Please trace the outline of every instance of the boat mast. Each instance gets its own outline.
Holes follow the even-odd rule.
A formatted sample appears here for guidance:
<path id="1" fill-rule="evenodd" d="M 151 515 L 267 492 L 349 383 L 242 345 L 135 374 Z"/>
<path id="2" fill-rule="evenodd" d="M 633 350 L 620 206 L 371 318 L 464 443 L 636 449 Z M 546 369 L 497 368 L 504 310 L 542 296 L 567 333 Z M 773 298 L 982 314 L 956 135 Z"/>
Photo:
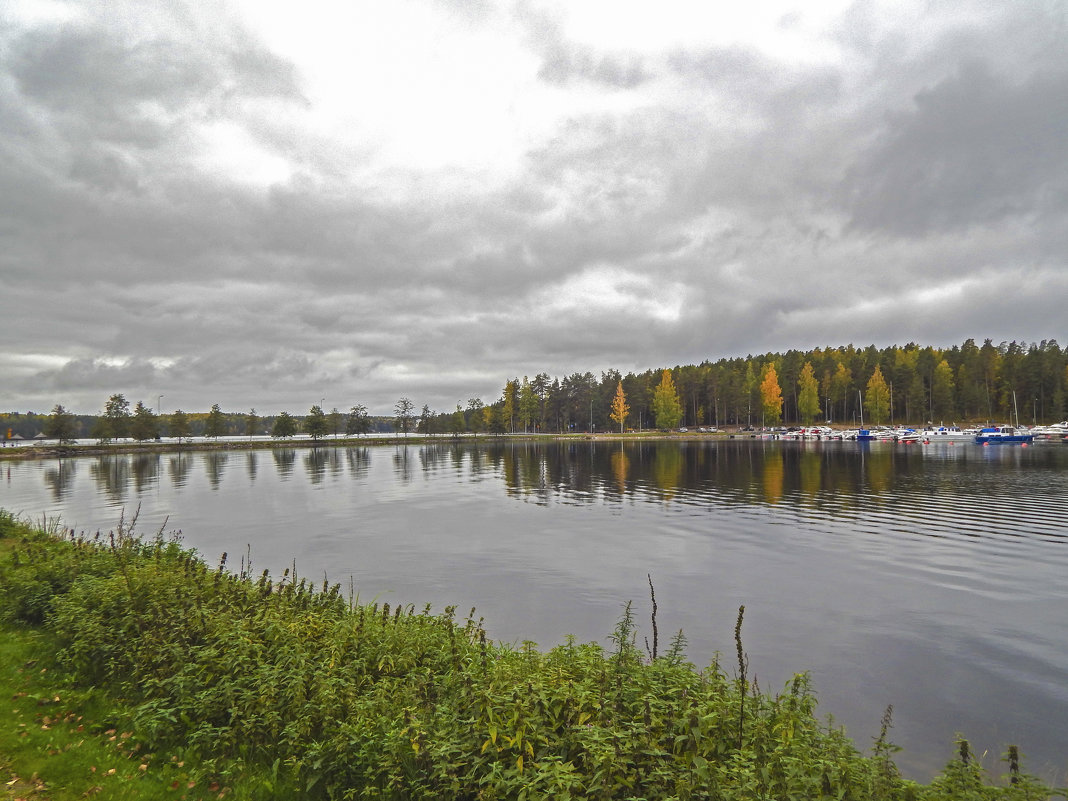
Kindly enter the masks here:
<path id="1" fill-rule="evenodd" d="M 860 420 L 860 428 L 863 429 L 864 428 L 863 417 L 863 400 L 861 391 L 858 388 L 858 397 Z"/>
<path id="2" fill-rule="evenodd" d="M 1015 390 L 1013 390 L 1013 396 L 1014 408 L 1016 420 L 1016 427 L 1018 428 L 1020 427 L 1018 410 L 1017 401 Z"/>

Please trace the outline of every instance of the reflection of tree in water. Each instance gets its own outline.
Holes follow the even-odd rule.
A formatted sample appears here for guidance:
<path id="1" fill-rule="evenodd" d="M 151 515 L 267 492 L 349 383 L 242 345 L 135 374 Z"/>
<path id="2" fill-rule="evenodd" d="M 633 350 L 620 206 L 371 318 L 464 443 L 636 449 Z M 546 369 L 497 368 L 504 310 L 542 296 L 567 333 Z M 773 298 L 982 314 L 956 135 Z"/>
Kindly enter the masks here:
<path id="1" fill-rule="evenodd" d="M 549 475 L 555 463 L 552 458 L 553 450 L 546 452 L 538 445 L 524 442 L 504 444 L 495 450 L 495 460 L 500 471 L 508 494 L 526 497 L 534 497 L 539 504 L 546 504 L 550 497 L 551 481 Z M 572 496 L 578 495 L 577 487 Z"/>
<path id="2" fill-rule="evenodd" d="M 90 474 L 97 485 L 100 492 L 113 502 L 119 502 L 125 499 L 129 483 L 129 460 L 123 456 L 113 456 L 108 455 L 98 457 L 90 467 Z"/>
<path id="3" fill-rule="evenodd" d="M 777 448 L 771 452 L 764 454 L 762 477 L 763 499 L 770 504 L 777 504 L 782 500 L 785 476 L 785 465 L 782 451 Z"/>
<path id="4" fill-rule="evenodd" d="M 173 456 L 169 459 L 168 470 L 172 483 L 176 487 L 183 487 L 187 482 L 189 473 L 192 467 L 192 457 L 188 454 L 180 453 L 176 456 Z"/>
<path id="5" fill-rule="evenodd" d="M 210 451 L 205 454 L 205 467 L 208 479 L 212 489 L 217 490 L 220 485 L 222 476 L 229 454 L 224 451 Z"/>
<path id="6" fill-rule="evenodd" d="M 304 459 L 305 470 L 312 484 L 317 485 L 322 483 L 325 473 L 329 457 L 327 449 L 318 447 L 313 447 L 307 453 Z"/>
<path id="7" fill-rule="evenodd" d="M 894 467 L 893 460 L 893 449 L 889 447 L 881 447 L 868 450 L 865 461 L 866 469 L 865 473 L 869 488 L 877 494 L 885 493 L 891 486 Z"/>
<path id="8" fill-rule="evenodd" d="M 800 489 L 801 493 L 810 499 L 814 499 L 820 492 L 822 484 L 822 453 L 812 448 L 806 448 L 801 455 L 799 469 Z"/>
<path id="9" fill-rule="evenodd" d="M 350 476 L 354 478 L 365 478 L 368 472 L 371 460 L 369 451 L 367 447 L 353 448 L 346 448 L 346 459 L 348 463 Z"/>
<path id="10" fill-rule="evenodd" d="M 439 444 L 423 445 L 419 450 L 418 454 L 421 468 L 424 473 L 429 473 L 437 469 L 443 462 L 447 451 L 447 447 Z"/>
<path id="11" fill-rule="evenodd" d="M 653 466 L 653 480 L 661 495 L 664 500 L 670 500 L 682 489 L 683 463 L 683 450 L 681 446 L 674 446 L 667 444 L 658 444 L 655 454 Z"/>
<path id="12" fill-rule="evenodd" d="M 246 458 L 246 467 L 250 482 L 255 481 L 258 469 L 258 454 L 253 450 L 247 453 Z"/>
<path id="13" fill-rule="evenodd" d="M 134 457 L 132 464 L 132 469 L 136 493 L 140 494 L 156 482 L 159 472 L 160 458 L 158 454 L 140 454 Z"/>
<path id="14" fill-rule="evenodd" d="M 465 457 L 468 450 L 465 446 L 458 443 L 452 446 L 449 451 L 452 466 L 457 475 L 461 475 L 464 469 Z"/>
<path id="15" fill-rule="evenodd" d="M 629 460 L 623 448 L 623 443 L 620 443 L 619 449 L 613 452 L 611 458 L 611 471 L 618 491 L 620 495 L 624 495 L 626 490 L 626 482 L 629 469 Z"/>
<path id="16" fill-rule="evenodd" d="M 471 475 L 488 470 L 500 475 L 508 495 L 525 498 L 535 497 L 545 502 L 556 495 L 571 503 L 595 502 L 603 495 L 630 492 L 661 500 L 692 496 L 715 499 L 716 503 L 791 503 L 842 510 L 850 508 L 873 491 L 882 492 L 911 470 L 922 469 L 918 450 L 857 448 L 847 443 L 774 442 L 755 440 L 699 443 L 647 442 L 605 443 L 503 443 L 470 450 Z"/>
<path id="17" fill-rule="evenodd" d="M 55 501 L 61 501 L 68 492 L 76 471 L 76 463 L 72 460 L 59 459 L 55 467 L 46 469 L 44 475 L 45 482 L 50 487 L 52 496 Z"/>
<path id="18" fill-rule="evenodd" d="M 294 468 L 296 457 L 296 450 L 289 448 L 276 448 L 272 450 L 272 455 L 279 475 L 284 479 L 288 479 L 292 474 Z"/>
<path id="19" fill-rule="evenodd" d="M 327 463 L 332 476 L 337 477 L 341 475 L 343 466 L 340 450 L 335 446 L 330 448 Z"/>
<path id="20" fill-rule="evenodd" d="M 413 466 L 408 446 L 404 445 L 395 448 L 393 456 L 394 472 L 404 483 L 410 483 L 413 479 Z"/>

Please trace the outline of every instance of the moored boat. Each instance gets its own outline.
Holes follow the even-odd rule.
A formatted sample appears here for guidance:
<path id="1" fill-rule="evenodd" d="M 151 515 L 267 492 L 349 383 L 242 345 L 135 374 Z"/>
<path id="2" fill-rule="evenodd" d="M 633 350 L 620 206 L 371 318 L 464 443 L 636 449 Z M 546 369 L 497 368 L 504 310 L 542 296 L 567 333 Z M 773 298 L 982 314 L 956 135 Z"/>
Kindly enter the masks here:
<path id="1" fill-rule="evenodd" d="M 1030 443 L 1034 441 L 1034 435 L 1012 426 L 996 426 L 983 428 L 975 438 L 975 442 L 979 444 L 1012 443 Z"/>
<path id="2" fill-rule="evenodd" d="M 947 426 L 941 425 L 936 427 L 932 426 L 927 426 L 922 429 L 921 434 L 924 440 L 929 441 L 973 441 L 979 432 L 975 429 L 963 429 L 955 425 Z"/>

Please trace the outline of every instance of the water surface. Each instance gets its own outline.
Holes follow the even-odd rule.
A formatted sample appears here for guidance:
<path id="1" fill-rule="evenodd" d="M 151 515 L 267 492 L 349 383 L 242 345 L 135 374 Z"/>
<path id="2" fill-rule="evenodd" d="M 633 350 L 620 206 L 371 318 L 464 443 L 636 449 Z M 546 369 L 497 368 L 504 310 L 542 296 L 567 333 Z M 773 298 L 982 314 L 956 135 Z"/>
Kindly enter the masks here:
<path id="1" fill-rule="evenodd" d="M 177 530 L 212 563 L 226 550 L 233 568 L 244 558 L 277 574 L 294 564 L 301 574 L 351 584 L 362 598 L 478 609 L 494 638 L 551 646 L 569 635 L 604 643 L 628 598 L 634 601 L 642 638 L 650 635 L 647 573 L 655 583 L 662 641 L 683 628 L 692 662 L 707 666 L 721 651 L 732 665 L 734 620 L 745 603 L 744 643 L 761 689 L 778 690 L 799 670 L 811 671 L 823 714 L 833 714 L 862 748 L 869 747 L 887 703 L 895 705 L 893 739 L 906 747 L 899 761 L 906 773 L 924 780 L 951 757 L 955 732 L 963 732 L 996 775 L 1004 772 L 995 762 L 1010 742 L 1021 745 L 1028 770 L 1063 785 L 1068 756 L 1068 448 L 1058 444 L 981 447 L 969 444 L 910 445 L 735 440 L 718 442 L 458 444 L 177 453 L 4 463 L 0 506 L 35 519 L 59 515 L 70 529 L 107 530 L 139 508 L 139 531 Z"/>

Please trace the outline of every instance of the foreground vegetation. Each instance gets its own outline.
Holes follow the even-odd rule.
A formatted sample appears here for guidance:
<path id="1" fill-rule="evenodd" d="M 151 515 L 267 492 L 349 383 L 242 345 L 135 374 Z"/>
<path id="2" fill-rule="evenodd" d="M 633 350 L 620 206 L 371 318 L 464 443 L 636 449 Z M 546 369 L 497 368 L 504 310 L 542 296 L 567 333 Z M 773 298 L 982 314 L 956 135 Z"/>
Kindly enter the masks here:
<path id="1" fill-rule="evenodd" d="M 169 798 L 262 797 L 430 799 L 578 798 L 689 799 L 1041 799 L 1059 793 L 1021 772 L 1015 749 L 1009 751 L 1003 784 L 994 787 L 963 739 L 943 773 L 928 786 L 901 779 L 893 760 L 889 712 L 871 753 L 862 755 L 840 729 L 820 723 L 806 675 L 800 673 L 778 694 L 761 693 L 750 681 L 741 636 L 744 609 L 739 610 L 731 668 L 717 663 L 702 671 L 685 661 L 682 633 L 661 653 L 654 609 L 652 639 L 639 646 L 629 605 L 611 637 L 612 648 L 571 642 L 543 653 L 529 643 L 517 648 L 488 641 L 480 618 L 359 602 L 339 585 L 314 585 L 288 571 L 278 580 L 254 572 L 247 556 L 235 573 L 226 569 L 226 555 L 215 568 L 161 533 L 149 541 L 133 536 L 133 525 L 90 537 L 27 526 L 0 510 L 0 614 L 5 632 L 0 683 L 13 699 L 0 713 L 0 762 L 13 776 L 12 792 L 48 792 L 48 797 Z"/>

